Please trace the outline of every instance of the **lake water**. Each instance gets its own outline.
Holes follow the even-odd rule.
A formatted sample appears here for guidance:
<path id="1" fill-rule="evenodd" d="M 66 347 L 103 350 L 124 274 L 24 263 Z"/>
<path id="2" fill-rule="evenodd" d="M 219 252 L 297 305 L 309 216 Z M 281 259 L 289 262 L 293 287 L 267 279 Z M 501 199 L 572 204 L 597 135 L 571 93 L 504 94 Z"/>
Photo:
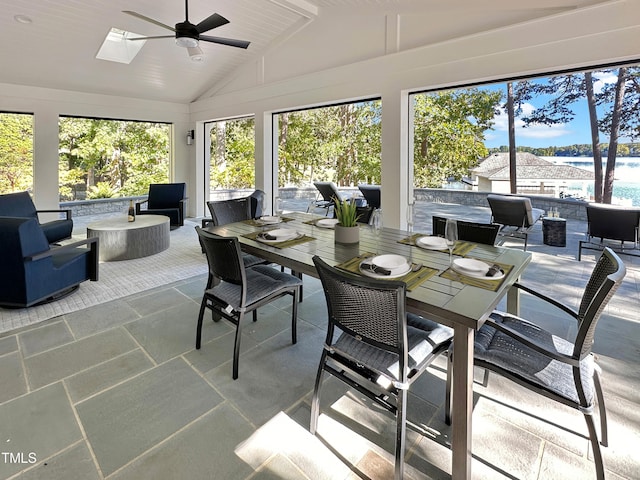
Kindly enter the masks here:
<path id="1" fill-rule="evenodd" d="M 640 206 L 640 157 L 617 157 L 616 162 L 613 196 L 620 199 L 625 203 L 630 203 L 634 206 Z M 540 157 L 555 163 L 569 165 L 588 170 L 593 172 L 593 157 Z M 587 195 L 593 195 L 593 183 L 587 185 Z M 606 158 L 603 162 L 603 171 L 606 167 Z M 576 184 L 575 189 L 580 190 L 580 184 Z"/>

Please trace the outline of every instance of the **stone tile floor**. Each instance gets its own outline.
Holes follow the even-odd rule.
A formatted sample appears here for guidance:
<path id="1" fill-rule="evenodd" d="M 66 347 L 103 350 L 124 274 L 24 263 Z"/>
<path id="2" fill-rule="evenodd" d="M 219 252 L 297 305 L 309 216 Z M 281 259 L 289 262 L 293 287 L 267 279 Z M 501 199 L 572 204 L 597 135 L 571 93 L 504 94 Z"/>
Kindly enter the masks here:
<path id="1" fill-rule="evenodd" d="M 259 310 L 259 321 L 244 330 L 239 379 L 232 381 L 230 360 L 233 330 L 227 322 L 205 322 L 202 350 L 194 351 L 196 319 L 205 278 L 200 276 L 0 335 L 0 479 L 304 479 L 392 478 L 394 420 L 331 378 L 323 394 L 319 436 L 309 435 L 310 398 L 326 324 L 324 298 L 317 280 L 305 276 L 305 297 L 299 312 L 298 344 L 291 346 L 287 299 Z M 487 387 L 475 384 L 473 426 L 474 478 L 561 479 L 594 478 L 594 469 L 581 414 L 529 393 L 497 376 L 491 376 Z M 594 348 L 601 364 L 609 419 L 609 447 L 603 449 L 608 479 L 640 479 L 640 387 L 640 326 L 637 258 L 624 257 L 629 269 L 626 280 L 606 310 L 599 325 Z M 421 433 L 409 431 L 407 446 L 407 479 L 450 477 L 450 429 L 443 423 L 444 363 L 439 361 L 417 385 L 409 400 L 409 417 L 423 427 Z M 594 263 L 594 254 L 586 254 L 582 262 L 576 262 L 577 240 L 585 232 L 580 222 L 569 222 L 568 248 L 543 246 L 539 226 L 530 239 L 534 259 L 522 280 L 574 307 Z M 419 209 L 416 231 L 430 231 L 430 218 L 434 213 L 487 221 L 485 209 L 436 204 Z M 576 330 L 571 321 L 525 299 L 522 314 L 565 336 Z M 99 327 L 109 316 L 108 328 Z"/>

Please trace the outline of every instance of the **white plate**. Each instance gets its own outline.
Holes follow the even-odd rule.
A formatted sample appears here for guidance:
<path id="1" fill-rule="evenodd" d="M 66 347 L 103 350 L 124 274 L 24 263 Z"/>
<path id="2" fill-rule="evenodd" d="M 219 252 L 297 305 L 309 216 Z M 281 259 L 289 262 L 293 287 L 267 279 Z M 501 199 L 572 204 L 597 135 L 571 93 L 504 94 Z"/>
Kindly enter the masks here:
<path id="1" fill-rule="evenodd" d="M 258 219 L 258 222 L 266 225 L 269 224 L 275 224 L 280 223 L 280 217 L 276 216 L 263 216 Z"/>
<path id="2" fill-rule="evenodd" d="M 416 245 L 423 248 L 427 249 L 438 250 L 446 250 L 447 248 L 446 240 L 444 238 L 435 236 L 425 236 L 419 237 L 416 241 Z"/>
<path id="3" fill-rule="evenodd" d="M 339 219 L 321 219 L 317 221 L 315 225 L 318 227 L 323 228 L 329 228 L 333 229 L 338 222 L 339 224 Z"/>
<path id="4" fill-rule="evenodd" d="M 277 229 L 264 232 L 271 236 L 275 236 L 276 238 L 272 240 L 271 239 L 261 238 L 259 234 L 256 238 L 257 241 L 265 243 L 276 243 L 291 240 L 297 238 L 301 236 L 296 230 L 290 229 Z"/>
<path id="5" fill-rule="evenodd" d="M 460 259 L 455 259 L 453 262 L 452 268 L 457 272 L 466 276 L 490 280 L 497 280 L 502 279 L 505 275 L 503 271 L 493 276 L 485 276 L 491 266 L 479 260 L 462 258 Z"/>
<path id="6" fill-rule="evenodd" d="M 402 277 L 411 271 L 411 265 L 407 264 L 405 269 L 393 272 L 389 275 L 378 274 L 374 272 L 368 268 L 361 265 L 364 263 L 371 263 L 373 259 L 366 259 L 362 261 L 359 267 L 360 271 L 363 275 L 374 278 L 390 279 Z"/>
<path id="7" fill-rule="evenodd" d="M 459 270 L 471 272 L 476 273 L 486 274 L 490 266 L 484 262 L 475 259 L 469 258 L 457 258 L 453 260 L 453 265 Z"/>

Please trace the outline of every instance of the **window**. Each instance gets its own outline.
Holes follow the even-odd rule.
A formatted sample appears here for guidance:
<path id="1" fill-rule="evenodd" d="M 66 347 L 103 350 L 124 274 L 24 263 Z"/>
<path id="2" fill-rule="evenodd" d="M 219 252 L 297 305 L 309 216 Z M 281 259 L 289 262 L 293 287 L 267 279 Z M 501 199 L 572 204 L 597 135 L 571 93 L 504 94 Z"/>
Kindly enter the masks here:
<path id="1" fill-rule="evenodd" d="M 296 210 L 305 210 L 310 199 L 315 198 L 317 193 L 313 185 L 313 181 L 333 181 L 339 187 L 356 191 L 359 183 L 379 184 L 381 172 L 381 99 L 371 100 L 282 113 L 277 114 L 278 134 L 278 182 L 285 209 Z"/>
<path id="2" fill-rule="evenodd" d="M 640 205 L 640 114 L 636 107 L 640 100 L 640 88 L 637 81 L 640 71 L 639 65 L 622 65 L 583 71 L 563 72 L 542 77 L 512 80 L 499 83 L 458 88 L 412 95 L 414 111 L 414 187 L 458 187 L 487 191 L 512 192 L 511 180 L 515 184 L 516 193 L 585 198 L 599 202 Z M 509 177 L 509 151 L 516 151 L 516 179 Z M 511 146 L 508 133 L 510 129 L 514 132 L 515 143 Z"/>
<path id="3" fill-rule="evenodd" d="M 33 115 L 17 113 L 0 113 L 0 194 L 29 190 L 33 190 Z"/>
<path id="4" fill-rule="evenodd" d="M 231 120 L 223 120 L 207 123 L 205 128 L 209 130 L 210 141 L 209 158 L 209 184 L 210 198 L 224 198 L 228 196 L 229 190 L 253 190 L 255 183 L 255 124 L 253 116 Z"/>
<path id="5" fill-rule="evenodd" d="M 64 201 L 143 195 L 147 193 L 149 183 L 165 183 L 169 181 L 170 157 L 170 141 L 171 125 L 162 123 L 68 117 L 59 117 L 59 185 L 60 199 Z"/>

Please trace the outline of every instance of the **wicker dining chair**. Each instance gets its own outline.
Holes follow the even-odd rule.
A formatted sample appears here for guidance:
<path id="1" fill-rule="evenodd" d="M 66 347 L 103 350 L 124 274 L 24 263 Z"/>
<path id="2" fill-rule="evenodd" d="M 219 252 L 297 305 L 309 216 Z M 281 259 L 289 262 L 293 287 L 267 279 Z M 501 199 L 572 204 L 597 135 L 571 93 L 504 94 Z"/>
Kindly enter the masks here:
<path id="1" fill-rule="evenodd" d="M 211 219 L 202 219 L 202 228 L 205 228 L 210 223 L 216 226 L 224 225 L 236 222 L 250 219 L 252 206 L 250 197 L 243 197 L 243 198 L 214 201 L 208 201 L 207 206 L 211 215 Z M 263 259 L 254 255 L 243 253 L 242 257 L 245 267 L 270 263 Z M 210 277 L 208 285 L 210 288 L 212 279 Z M 203 253 L 205 247 L 201 245 Z"/>
<path id="2" fill-rule="evenodd" d="M 253 313 L 253 322 L 257 321 L 257 309 L 285 295 L 293 296 L 291 319 L 292 343 L 297 343 L 297 309 L 301 280 L 296 276 L 281 272 L 267 265 L 259 265 L 246 269 L 241 259 L 240 243 L 236 237 L 221 237 L 196 227 L 201 243 L 204 247 L 208 263 L 210 277 L 219 279 L 216 285 L 207 287 L 204 292 L 199 313 L 196 338 L 196 349 L 200 349 L 201 345 L 203 318 L 206 307 L 215 312 L 214 322 L 223 317 L 236 326 L 233 359 L 233 380 L 237 379 L 241 336 L 244 316 L 249 313 Z"/>
<path id="3" fill-rule="evenodd" d="M 312 434 L 316 433 L 320 409 L 319 402 L 324 372 L 331 374 L 395 415 L 396 425 L 395 460 L 395 480 L 403 479 L 406 426 L 408 422 L 406 415 L 408 390 L 439 354 L 446 352 L 451 343 L 453 333 L 452 329 L 416 315 L 405 312 L 406 286 L 405 282 L 360 277 L 332 268 L 316 255 L 313 259 L 322 283 L 328 308 L 328 325 L 326 338 L 317 373 L 312 400 L 310 430 Z M 450 382 L 450 369 L 447 367 L 447 382 Z"/>
<path id="4" fill-rule="evenodd" d="M 489 224 L 457 220 L 458 239 L 461 240 L 490 245 L 494 245 L 501 225 L 493 223 Z M 432 216 L 432 231 L 433 235 L 444 236 L 445 233 L 446 217 Z"/>
<path id="5" fill-rule="evenodd" d="M 626 270 L 620 258 L 609 248 L 605 248 L 595 267 L 587 284 L 577 311 L 521 284 L 513 285 L 560 309 L 577 320 L 577 331 L 573 342 L 552 334 L 534 323 L 507 313 L 494 311 L 476 334 L 474 353 L 474 363 L 488 371 L 494 372 L 534 392 L 580 411 L 584 416 L 588 430 L 598 479 L 604 479 L 605 475 L 600 444 L 607 446 L 608 442 L 606 412 L 600 377 L 600 367 L 596 364 L 592 350 L 596 326 L 603 310 L 623 280 Z M 594 408 L 597 403 L 599 409 L 601 438 L 599 442 L 593 416 Z M 450 422 L 450 404 L 447 404 L 446 420 Z"/>

